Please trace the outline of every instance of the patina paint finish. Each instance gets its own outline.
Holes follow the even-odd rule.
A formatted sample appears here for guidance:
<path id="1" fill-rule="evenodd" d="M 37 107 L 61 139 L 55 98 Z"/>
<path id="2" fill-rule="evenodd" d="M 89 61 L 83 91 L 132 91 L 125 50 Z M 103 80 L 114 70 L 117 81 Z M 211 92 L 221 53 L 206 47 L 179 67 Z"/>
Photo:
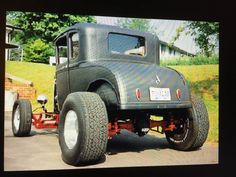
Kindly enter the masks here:
<path id="1" fill-rule="evenodd" d="M 134 30 L 123 29 L 118 27 L 106 25 L 90 24 L 77 24 L 67 29 L 54 40 L 56 46 L 60 45 L 60 41 L 66 41 L 67 51 L 67 60 L 63 64 L 59 63 L 59 55 L 57 58 L 56 85 L 57 83 L 57 96 L 60 110 L 68 94 L 80 91 L 90 91 L 91 85 L 98 83 L 108 83 L 115 91 L 117 99 L 117 109 L 123 110 L 150 109 L 181 108 L 187 108 L 191 107 L 189 88 L 182 74 L 170 68 L 159 66 L 159 40 L 155 35 Z M 74 49 L 70 41 L 70 35 L 76 33 L 79 35 L 79 49 L 77 58 L 72 59 L 71 54 Z M 135 49 L 127 50 L 131 53 L 122 52 L 127 44 L 127 48 L 134 43 L 145 46 L 139 46 Z M 140 89 L 141 97 L 137 100 L 136 93 L 136 89 Z M 179 98 L 176 93 L 177 90 L 181 90 L 181 97 Z M 158 98 L 158 94 L 163 94 L 163 98 Z M 111 51 L 118 47 L 119 52 L 115 51 Z M 59 47 L 56 47 L 59 54 Z M 125 39 L 128 42 L 124 43 Z M 119 42 L 119 35 L 121 37 Z M 152 91 L 154 95 L 151 96 Z"/>

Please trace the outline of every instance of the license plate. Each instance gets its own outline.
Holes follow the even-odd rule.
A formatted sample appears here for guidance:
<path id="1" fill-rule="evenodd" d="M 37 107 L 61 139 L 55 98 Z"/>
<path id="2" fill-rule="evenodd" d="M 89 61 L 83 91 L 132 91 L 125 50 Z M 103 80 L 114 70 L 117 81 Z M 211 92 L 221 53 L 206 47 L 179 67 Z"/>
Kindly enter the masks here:
<path id="1" fill-rule="evenodd" d="M 171 100 L 170 89 L 168 88 L 159 88 L 151 87 L 149 88 L 150 94 L 150 100 L 155 101 L 166 101 Z"/>

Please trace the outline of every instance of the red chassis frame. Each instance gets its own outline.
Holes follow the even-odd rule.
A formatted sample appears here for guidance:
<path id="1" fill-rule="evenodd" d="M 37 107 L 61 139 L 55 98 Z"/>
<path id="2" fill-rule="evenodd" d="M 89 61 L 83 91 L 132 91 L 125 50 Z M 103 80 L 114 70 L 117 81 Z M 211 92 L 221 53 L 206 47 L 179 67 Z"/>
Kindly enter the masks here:
<path id="1" fill-rule="evenodd" d="M 116 121 L 113 123 L 109 123 L 108 126 L 108 138 L 112 138 L 114 135 L 119 134 L 122 129 L 124 129 L 128 130 L 132 132 L 134 132 L 134 125 L 132 121 L 126 121 L 118 122 L 120 121 Z M 163 134 L 166 131 L 173 131 L 176 127 L 172 119 L 169 123 L 166 121 L 162 120 L 158 121 L 154 120 L 150 120 L 150 129 L 152 130 Z M 155 128 L 156 126 L 156 129 L 152 129 Z"/>
<path id="2" fill-rule="evenodd" d="M 58 128 L 59 118 L 59 114 L 48 112 L 43 112 L 41 113 L 34 113 L 32 117 L 32 123 L 34 127 L 38 129 L 51 128 Z"/>
<path id="3" fill-rule="evenodd" d="M 41 113 L 34 113 L 32 117 L 32 123 L 35 128 L 40 129 L 54 128 L 56 129 L 58 128 L 59 120 L 59 113 L 43 112 Z M 119 134 L 122 129 L 124 129 L 134 132 L 134 126 L 132 121 L 119 121 L 117 120 L 112 123 L 108 123 L 108 136 L 109 140 L 111 138 L 117 134 Z M 162 120 L 158 121 L 152 120 L 150 120 L 150 129 L 151 129 L 160 133 L 164 133 L 166 131 L 173 131 L 176 127 L 172 119 L 168 124 L 166 121 Z M 156 129 L 152 129 L 156 127 L 158 128 Z"/>

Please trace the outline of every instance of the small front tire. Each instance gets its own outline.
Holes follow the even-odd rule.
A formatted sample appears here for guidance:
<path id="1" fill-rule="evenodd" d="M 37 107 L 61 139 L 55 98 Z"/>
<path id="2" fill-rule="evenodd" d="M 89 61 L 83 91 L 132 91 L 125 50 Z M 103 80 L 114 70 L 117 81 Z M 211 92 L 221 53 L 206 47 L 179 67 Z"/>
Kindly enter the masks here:
<path id="1" fill-rule="evenodd" d="M 32 118 L 32 109 L 30 101 L 25 99 L 18 99 L 20 100 L 16 100 L 13 106 L 12 119 L 12 129 L 14 136 L 21 137 L 29 136 L 31 130 Z"/>

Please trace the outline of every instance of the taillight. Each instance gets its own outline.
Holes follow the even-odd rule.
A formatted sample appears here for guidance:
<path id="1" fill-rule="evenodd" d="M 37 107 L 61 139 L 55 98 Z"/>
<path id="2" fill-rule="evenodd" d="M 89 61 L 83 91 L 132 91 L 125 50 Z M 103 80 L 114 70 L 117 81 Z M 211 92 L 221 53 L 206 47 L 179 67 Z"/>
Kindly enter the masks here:
<path id="1" fill-rule="evenodd" d="M 179 89 L 176 90 L 176 95 L 179 100 L 180 100 L 180 99 L 182 95 L 182 91 Z"/>
<path id="2" fill-rule="evenodd" d="M 139 101 L 141 98 L 141 92 L 139 88 L 137 88 L 136 91 L 136 97 Z"/>

